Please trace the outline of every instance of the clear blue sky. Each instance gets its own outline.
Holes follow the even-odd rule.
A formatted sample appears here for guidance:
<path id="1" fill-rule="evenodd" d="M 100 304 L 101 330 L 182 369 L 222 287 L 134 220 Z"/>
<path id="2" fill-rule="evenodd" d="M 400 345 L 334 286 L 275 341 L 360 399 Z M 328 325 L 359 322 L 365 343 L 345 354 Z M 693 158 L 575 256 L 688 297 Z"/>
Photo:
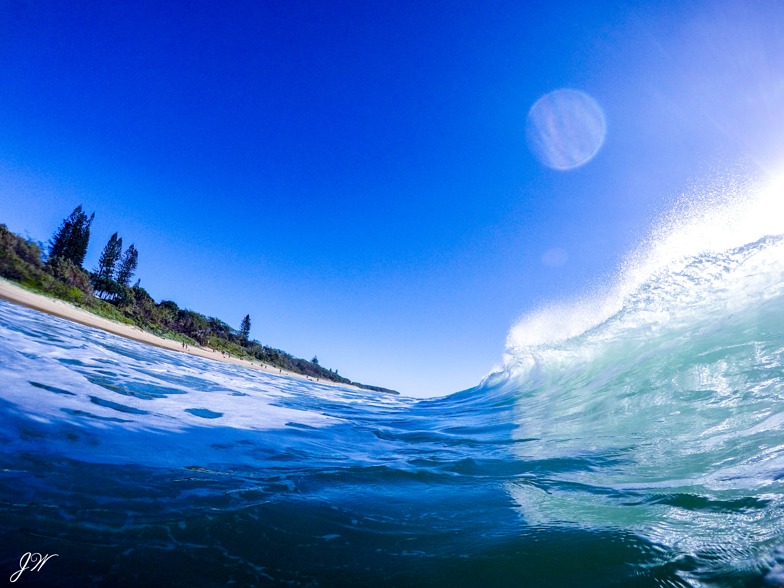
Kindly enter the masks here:
<path id="1" fill-rule="evenodd" d="M 520 316 L 545 302 L 573 295 L 604 279 L 672 199 L 701 178 L 724 174 L 735 167 L 776 167 L 784 158 L 784 3 L 778 2 L 295 2 L 51 2 L 0 0 L 0 220 L 14 231 L 44 242 L 78 203 L 96 216 L 86 265 L 90 268 L 113 231 L 140 250 L 139 278 L 155 300 L 168 299 L 236 326 L 247 312 L 253 319 L 252 337 L 301 357 L 319 356 L 322 364 L 352 379 L 393 388 L 415 396 L 439 395 L 473 386 L 501 360 L 507 332 Z M 560 88 L 576 89 L 593 98 L 603 112 L 607 136 L 594 158 L 567 172 L 543 165 L 526 142 L 527 115 L 539 98 Z"/>

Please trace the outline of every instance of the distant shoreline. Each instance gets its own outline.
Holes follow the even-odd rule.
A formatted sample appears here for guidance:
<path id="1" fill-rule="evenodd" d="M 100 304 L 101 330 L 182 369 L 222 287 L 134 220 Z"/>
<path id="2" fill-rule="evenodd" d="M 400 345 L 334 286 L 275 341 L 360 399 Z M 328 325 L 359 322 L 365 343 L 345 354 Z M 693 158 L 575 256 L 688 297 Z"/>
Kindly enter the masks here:
<path id="1" fill-rule="evenodd" d="M 282 376 L 331 386 L 361 390 L 358 386 L 335 382 L 324 379 L 317 379 L 285 370 L 256 361 L 242 359 L 203 347 L 190 345 L 184 348 L 181 342 L 163 338 L 143 330 L 139 327 L 124 324 L 99 316 L 65 301 L 48 297 L 42 294 L 32 292 L 4 278 L 0 278 L 0 299 L 90 327 L 99 329 L 140 343 L 225 363 L 263 371 L 273 376 Z"/>

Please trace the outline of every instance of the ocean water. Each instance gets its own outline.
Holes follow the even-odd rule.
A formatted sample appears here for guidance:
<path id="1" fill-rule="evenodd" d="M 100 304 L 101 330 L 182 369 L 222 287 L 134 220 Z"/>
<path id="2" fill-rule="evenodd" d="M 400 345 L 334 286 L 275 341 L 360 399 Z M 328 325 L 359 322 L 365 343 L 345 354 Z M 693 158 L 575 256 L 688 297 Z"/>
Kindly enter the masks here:
<path id="1" fill-rule="evenodd" d="M 42 567 L 19 573 L 17 585 L 58 586 L 784 586 L 784 220 L 782 184 L 747 183 L 675 209 L 604 286 L 578 299 L 544 306 L 511 329 L 504 365 L 471 389 L 442 398 L 421 401 L 294 380 L 153 348 L 0 301 L 0 566 L 8 578 L 24 566 L 24 553 L 52 555 Z"/>

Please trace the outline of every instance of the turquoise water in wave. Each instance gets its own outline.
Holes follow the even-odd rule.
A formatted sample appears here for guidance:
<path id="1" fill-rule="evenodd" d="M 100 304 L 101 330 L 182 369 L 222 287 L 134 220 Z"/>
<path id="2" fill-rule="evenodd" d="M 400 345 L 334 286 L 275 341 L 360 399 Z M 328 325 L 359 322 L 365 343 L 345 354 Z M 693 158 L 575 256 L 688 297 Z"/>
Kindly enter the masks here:
<path id="1" fill-rule="evenodd" d="M 764 223 L 781 222 L 760 199 L 679 213 L 677 223 L 654 234 L 607 287 L 576 301 L 542 307 L 511 330 L 504 365 L 475 388 L 443 398 L 421 401 L 294 380 L 152 348 L 0 301 L 0 566 L 9 578 L 26 552 L 57 554 L 40 571 L 25 571 L 17 585 L 56 586 L 784 586 L 784 236 Z"/>

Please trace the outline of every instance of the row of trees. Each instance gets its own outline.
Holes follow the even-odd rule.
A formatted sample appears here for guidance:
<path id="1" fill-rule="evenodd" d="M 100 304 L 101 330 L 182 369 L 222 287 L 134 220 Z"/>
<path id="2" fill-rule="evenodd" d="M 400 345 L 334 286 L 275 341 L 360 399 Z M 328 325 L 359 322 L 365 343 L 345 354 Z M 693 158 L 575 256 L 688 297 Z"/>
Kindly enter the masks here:
<path id="1" fill-rule="evenodd" d="M 100 298 L 113 300 L 122 295 L 125 289 L 127 289 L 138 265 L 138 252 L 133 243 L 123 252 L 122 238 L 115 232 L 110 238 L 100 256 L 97 267 L 92 274 L 92 284 Z"/>
<path id="2" fill-rule="evenodd" d="M 187 343 L 210 347 L 239 357 L 254 358 L 272 366 L 317 378 L 347 383 L 351 381 L 320 365 L 316 356 L 309 362 L 250 339 L 251 318 L 248 314 L 242 319 L 239 329 L 234 329 L 222 320 L 179 307 L 174 301 L 166 300 L 157 303 L 138 281 L 133 287 L 129 286 L 138 265 L 138 252 L 133 244 L 124 250 L 121 237 L 115 232 L 104 247 L 93 272 L 87 272 L 82 268 L 87 251 L 94 214 L 88 216 L 80 204 L 62 223 L 50 240 L 48 257 L 44 256 L 40 246 L 8 231 L 4 225 L 0 225 L 0 275 L 19 282 L 28 287 L 80 304 L 92 311 L 107 317 L 136 325 L 151 332 Z M 380 388 L 353 383 L 367 388 L 386 391 Z"/>
<path id="3" fill-rule="evenodd" d="M 138 266 L 138 251 L 132 243 L 123 253 L 121 238 L 116 231 L 110 238 L 99 257 L 98 266 L 89 276 L 95 294 L 103 299 L 115 300 L 124 294 Z M 91 227 L 95 214 L 88 216 L 80 204 L 62 223 L 50 240 L 48 261 L 50 265 L 69 264 L 76 269 L 83 271 L 83 265 L 89 243 Z"/>

